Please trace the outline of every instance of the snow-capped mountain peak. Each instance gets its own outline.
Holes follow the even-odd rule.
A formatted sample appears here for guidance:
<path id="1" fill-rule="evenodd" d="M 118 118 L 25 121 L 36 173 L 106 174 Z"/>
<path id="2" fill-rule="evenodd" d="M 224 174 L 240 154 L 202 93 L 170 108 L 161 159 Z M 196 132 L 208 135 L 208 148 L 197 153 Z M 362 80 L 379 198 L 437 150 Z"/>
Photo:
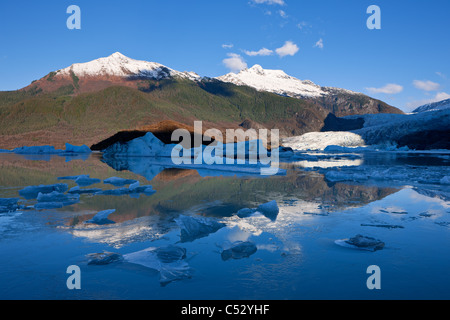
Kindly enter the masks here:
<path id="1" fill-rule="evenodd" d="M 79 77 L 96 77 L 100 76 L 113 77 L 136 77 L 157 79 L 161 79 L 171 77 L 177 77 L 186 78 L 192 80 L 197 80 L 201 78 L 195 72 L 180 72 L 167 67 L 159 63 L 137 60 L 127 57 L 119 52 L 115 52 L 109 56 L 84 63 L 76 63 L 67 68 L 59 70 L 56 74 L 65 75 L 71 75 L 72 73 Z"/>
<path id="2" fill-rule="evenodd" d="M 221 81 L 232 83 L 238 85 L 246 85 L 254 88 L 260 91 L 266 91 L 290 97 L 309 97 L 313 98 L 328 95 L 329 93 L 311 81 L 307 80 L 300 80 L 294 77 L 287 75 L 283 70 L 273 70 L 265 69 L 259 65 L 255 65 L 252 67 L 241 71 L 237 74 L 235 73 L 231 73 L 215 78 Z"/>

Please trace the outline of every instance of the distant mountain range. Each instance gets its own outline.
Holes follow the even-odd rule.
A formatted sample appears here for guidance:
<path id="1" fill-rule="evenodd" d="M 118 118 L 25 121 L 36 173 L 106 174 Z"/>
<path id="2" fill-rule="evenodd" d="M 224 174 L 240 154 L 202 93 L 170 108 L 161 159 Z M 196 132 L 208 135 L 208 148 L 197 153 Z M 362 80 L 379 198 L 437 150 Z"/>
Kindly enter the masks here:
<path id="1" fill-rule="evenodd" d="M 343 89 L 319 86 L 310 81 L 296 79 L 279 70 L 266 70 L 256 65 L 237 74 L 232 73 L 216 78 L 201 77 L 194 72 L 180 72 L 158 63 L 134 60 L 117 52 L 105 58 L 101 58 L 85 63 L 78 63 L 50 73 L 26 87 L 16 91 L 0 92 L 0 148 L 12 148 L 24 145 L 35 145 L 50 144 L 60 148 L 66 141 L 73 144 L 94 144 L 124 130 L 144 130 L 149 127 L 155 128 L 159 122 L 167 120 L 184 125 L 192 125 L 194 120 L 204 120 L 205 129 L 212 127 L 220 129 L 237 128 L 242 124 L 245 128 L 278 128 L 284 137 L 320 130 L 330 113 L 338 117 L 359 114 L 393 113 L 402 114 L 400 110 L 385 103 L 362 94 Z"/>

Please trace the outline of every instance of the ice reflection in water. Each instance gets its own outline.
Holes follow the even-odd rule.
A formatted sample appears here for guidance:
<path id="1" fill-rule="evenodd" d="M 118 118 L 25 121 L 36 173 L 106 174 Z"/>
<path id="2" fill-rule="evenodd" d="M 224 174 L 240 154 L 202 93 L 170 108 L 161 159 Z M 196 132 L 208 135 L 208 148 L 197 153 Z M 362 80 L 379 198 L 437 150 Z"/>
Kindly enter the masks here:
<path id="1" fill-rule="evenodd" d="M 48 287 L 47 279 L 60 268 L 74 263 L 83 266 L 88 281 L 92 281 L 91 291 L 84 293 L 90 297 L 98 292 L 123 298 L 292 298 L 356 298 L 371 297 L 354 275 L 362 272 L 357 268 L 375 263 L 381 265 L 385 275 L 395 283 L 395 289 L 383 291 L 383 298 L 431 297 L 448 298 L 447 283 L 441 276 L 449 262 L 448 255 L 441 254 L 449 240 L 449 186 L 441 183 L 442 178 L 450 175 L 447 155 L 391 154 L 338 155 L 312 153 L 307 160 L 284 161 L 280 166 L 287 170 L 285 175 L 262 177 L 252 172 L 221 172 L 210 170 L 178 169 L 144 159 L 103 160 L 96 153 L 85 159 L 68 159 L 57 156 L 44 159 L 30 159 L 10 154 L 0 155 L 0 199 L 19 198 L 15 203 L 5 200 L 4 210 L 0 214 L 0 253 L 4 258 L 0 264 L 0 281 L 12 290 L 0 292 L 1 297 L 30 297 L 25 284 L 36 283 L 36 288 Z M 152 294 L 140 287 L 141 269 L 99 267 L 93 270 L 105 270 L 103 282 L 112 285 L 105 288 L 90 277 L 91 268 L 85 260 L 87 254 L 110 251 L 125 255 L 153 248 L 165 248 L 172 245 L 185 249 L 190 276 L 162 278 L 181 280 L 162 288 L 157 280 L 144 286 L 155 286 Z M 94 182 L 86 193 L 73 180 L 67 180 L 68 189 L 80 196 L 79 202 L 57 209 L 34 210 L 38 195 L 32 199 L 21 198 L 19 191 L 29 186 L 60 184 L 59 177 L 88 175 Z M 364 252 L 336 246 L 333 241 L 354 237 L 359 234 L 383 241 L 387 245 L 376 252 Z M 129 189 L 128 185 L 117 186 L 102 181 L 112 177 L 124 179 L 131 184 L 151 185 L 155 193 L 113 195 L 105 190 Z M 273 219 L 255 210 L 250 210 L 248 215 L 238 215 L 238 210 L 256 207 L 275 200 L 280 210 Z M 99 225 L 86 224 L 96 213 L 110 209 L 116 209 L 107 217 L 116 224 Z M 23 248 L 36 248 L 51 264 L 38 261 L 35 267 L 27 266 L 33 254 Z M 9 277 L 15 269 L 47 275 L 41 278 Z M 403 275 L 417 279 L 420 290 L 415 293 L 408 289 L 408 282 L 397 273 L 403 269 Z M 64 290 L 45 293 L 41 291 L 42 297 L 69 298 Z M 419 273 L 426 267 L 431 271 L 426 279 Z M 431 292 L 425 289 L 430 282 L 439 288 Z M 148 274 L 148 279 L 158 279 L 152 274 Z M 134 291 L 128 289 L 132 283 Z M 237 254 L 232 251 L 235 245 Z"/>

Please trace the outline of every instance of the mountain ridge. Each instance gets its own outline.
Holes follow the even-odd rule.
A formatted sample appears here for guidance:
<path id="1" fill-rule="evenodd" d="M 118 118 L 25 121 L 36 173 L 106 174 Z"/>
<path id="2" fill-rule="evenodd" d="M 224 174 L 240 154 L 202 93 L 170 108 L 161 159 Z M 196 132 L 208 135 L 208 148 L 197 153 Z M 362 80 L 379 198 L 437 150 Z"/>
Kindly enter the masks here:
<path id="1" fill-rule="evenodd" d="M 53 144 L 56 148 L 67 143 L 92 145 L 108 138 L 120 131 L 139 130 L 154 126 L 165 120 L 172 120 L 184 125 L 192 125 L 194 120 L 202 120 L 206 128 L 238 128 L 244 122 L 250 127 L 271 129 L 278 128 L 281 135 L 286 137 L 321 130 L 325 118 L 330 113 L 340 116 L 381 112 L 402 113 L 401 111 L 383 102 L 364 95 L 354 94 L 341 90 L 316 97 L 296 98 L 256 89 L 246 85 L 238 85 L 213 78 L 201 77 L 192 72 L 180 72 L 157 63 L 135 60 L 116 53 L 108 57 L 99 59 L 83 64 L 75 64 L 47 75 L 24 88 L 16 91 L 0 92 L 0 148 L 12 148 L 28 145 Z M 280 77 L 297 81 L 283 72 L 276 72 Z M 312 82 L 304 81 L 304 85 L 313 86 Z M 259 72 L 270 72 L 259 66 Z"/>

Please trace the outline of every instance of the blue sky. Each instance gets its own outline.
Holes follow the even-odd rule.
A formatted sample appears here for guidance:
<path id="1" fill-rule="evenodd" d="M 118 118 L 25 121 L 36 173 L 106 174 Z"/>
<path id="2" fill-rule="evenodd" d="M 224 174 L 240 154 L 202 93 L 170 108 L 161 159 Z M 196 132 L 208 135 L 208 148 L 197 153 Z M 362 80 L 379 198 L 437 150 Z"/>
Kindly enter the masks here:
<path id="1" fill-rule="evenodd" d="M 219 76 L 229 72 L 231 67 L 250 67 L 257 63 L 268 69 L 280 69 L 300 79 L 309 79 L 320 85 L 340 87 L 364 93 L 387 102 L 406 111 L 423 103 L 450 98 L 450 37 L 450 0 L 413 1 L 403 0 L 345 0 L 308 1 L 292 0 L 169 0 L 87 1 L 83 0 L 63 1 L 30 1 L 1 1 L 0 9 L 0 90 L 17 90 L 53 71 L 78 62 L 86 62 L 118 51 L 131 58 L 158 62 L 179 71 L 194 71 L 203 76 Z M 70 30 L 66 27 L 67 7 L 73 4 L 81 8 L 81 30 Z M 369 30 L 365 24 L 369 16 L 366 11 L 371 4 L 381 8 L 381 30 Z"/>

